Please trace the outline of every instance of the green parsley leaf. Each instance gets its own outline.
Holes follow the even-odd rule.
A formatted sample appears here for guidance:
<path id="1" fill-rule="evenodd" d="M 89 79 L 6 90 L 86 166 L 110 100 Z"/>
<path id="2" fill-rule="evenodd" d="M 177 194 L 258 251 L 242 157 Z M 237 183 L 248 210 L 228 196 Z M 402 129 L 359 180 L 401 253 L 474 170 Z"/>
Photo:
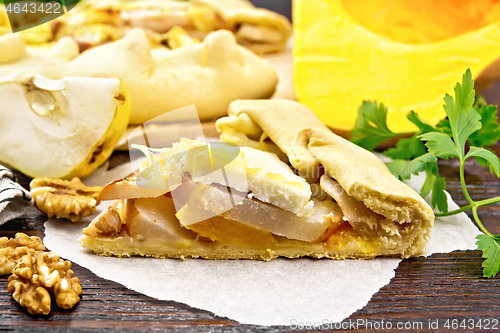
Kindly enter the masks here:
<path id="1" fill-rule="evenodd" d="M 419 129 L 412 137 L 408 138 L 400 139 L 395 147 L 387 149 L 383 154 L 393 159 L 404 159 L 408 160 L 416 158 L 421 156 L 427 153 L 427 149 L 422 142 L 418 137 L 419 135 L 430 132 L 435 132 L 439 130 L 430 125 L 418 116 L 418 114 L 412 111 L 407 115 L 407 119 L 417 126 Z"/>
<path id="2" fill-rule="evenodd" d="M 484 99 L 480 95 L 481 101 L 476 100 L 474 108 L 479 114 L 481 117 L 481 128 L 475 132 L 471 134 L 467 140 L 470 146 L 483 147 L 494 145 L 498 141 L 500 141 L 500 126 L 497 115 L 497 106 L 491 105 L 486 105 Z M 439 122 L 436 128 L 452 137 L 451 130 L 451 126 L 448 119 L 446 119 Z M 484 167 L 489 166 L 490 170 L 494 170 L 486 159 L 476 156 L 475 158 L 479 164 Z"/>
<path id="3" fill-rule="evenodd" d="M 491 151 L 487 150 L 483 148 L 473 147 L 471 147 L 469 151 L 465 157 L 464 160 L 466 160 L 471 157 L 479 157 L 484 159 L 488 161 L 489 162 L 490 170 L 493 174 L 494 171 L 498 178 L 499 176 L 500 178 L 500 159 Z"/>
<path id="4" fill-rule="evenodd" d="M 450 124 L 448 119 L 446 117 L 446 119 L 439 121 L 439 122 L 436 126 L 437 129 L 442 132 L 452 137 L 451 125 Z"/>
<path id="5" fill-rule="evenodd" d="M 424 120 L 420 118 L 416 112 L 412 111 L 409 111 L 411 112 L 407 115 L 407 119 L 409 120 L 419 128 L 421 134 L 427 133 L 430 132 L 434 132 L 439 131 L 439 130 L 429 124 Z"/>
<path id="6" fill-rule="evenodd" d="M 483 167 L 488 167 L 490 168 L 490 172 L 493 173 L 494 171 L 494 170 L 490 164 L 486 159 L 479 157 L 476 156 L 475 158 L 479 165 Z M 483 148 L 489 151 L 493 151 L 489 148 Z"/>
<path id="7" fill-rule="evenodd" d="M 497 112 L 498 114 L 497 106 L 491 105 L 484 105 L 479 108 L 475 108 L 481 117 L 481 121 L 482 127 L 477 131 L 471 134 L 468 141 L 471 146 L 481 147 L 490 146 L 494 144 L 500 140 L 500 125 L 498 121 Z"/>
<path id="8" fill-rule="evenodd" d="M 383 153 L 384 155 L 389 157 L 393 159 L 400 159 L 409 160 L 420 156 L 428 152 L 427 150 L 422 142 L 415 135 L 409 138 L 400 139 L 395 147 L 387 149 Z"/>
<path id="9" fill-rule="evenodd" d="M 442 212 L 448 212 L 448 201 L 447 196 L 445 192 L 446 188 L 446 181 L 443 177 L 439 177 L 439 168 L 437 162 L 429 162 L 426 166 L 426 179 L 422 187 L 420 195 L 424 197 L 431 193 L 431 201 L 432 207 L 436 207 Z"/>
<path id="10" fill-rule="evenodd" d="M 432 190 L 432 200 L 431 202 L 433 207 L 438 207 L 439 211 L 444 212 L 442 213 L 448 212 L 448 200 L 447 196 L 445 192 L 446 188 L 446 182 L 445 178 L 436 176 L 434 176 Z"/>
<path id="11" fill-rule="evenodd" d="M 385 163 L 388 168 L 391 172 L 396 178 L 400 179 L 400 174 L 403 168 L 408 162 L 407 160 L 401 159 L 396 159 L 392 161 Z"/>
<path id="12" fill-rule="evenodd" d="M 436 156 L 432 153 L 427 153 L 409 162 L 405 160 L 399 159 L 386 163 L 391 173 L 401 180 L 406 179 L 410 179 L 412 174 L 417 175 L 421 172 L 426 171 L 426 179 L 422 187 L 420 195 L 424 197 L 431 193 L 431 201 L 432 207 L 437 207 L 442 212 L 448 212 L 448 200 L 445 192 L 446 188 L 446 183 L 445 179 L 439 176 L 439 169 Z"/>
<path id="13" fill-rule="evenodd" d="M 482 125 L 480 129 L 469 136 L 468 141 L 471 146 L 481 147 L 490 146 L 500 140 L 500 125 L 498 121 L 497 113 L 498 111 L 497 106 L 493 105 L 483 105 L 474 107 L 481 117 L 481 123 Z M 438 124 L 436 128 L 451 136 L 451 127 L 448 119 L 443 119 Z"/>
<path id="14" fill-rule="evenodd" d="M 479 93 L 476 93 L 476 97 L 473 106 L 476 110 L 484 105 L 487 105 L 487 103 L 484 97 L 484 96 Z"/>
<path id="15" fill-rule="evenodd" d="M 482 127 L 477 131 L 471 134 L 468 140 L 470 146 L 482 147 L 494 145 L 493 144 L 500 140 L 500 125 L 498 122 L 497 111 L 497 106 L 491 105 L 487 105 L 483 104 L 479 107 L 475 107 L 475 110 L 481 115 L 481 119 Z M 486 159 L 479 157 L 475 157 L 475 158 L 479 164 L 484 167 L 489 166 L 493 173 L 492 165 Z M 491 149 L 485 148 L 489 150 Z"/>
<path id="16" fill-rule="evenodd" d="M 483 271 L 483 276 L 488 278 L 492 277 L 496 275 L 500 272 L 500 244 L 499 240 L 485 234 L 481 234 L 476 237 L 478 241 L 476 242 L 477 248 L 483 252 L 482 256 L 487 259 L 482 263 Z"/>
<path id="17" fill-rule="evenodd" d="M 434 132 L 430 133 L 426 133 L 418 137 L 423 141 L 427 141 L 425 145 L 428 147 L 429 151 L 433 153 L 438 157 L 446 159 L 452 157 L 457 157 L 461 156 L 458 150 L 456 145 L 447 134 L 441 133 Z"/>
<path id="18" fill-rule="evenodd" d="M 421 172 L 427 170 L 427 163 L 436 162 L 437 160 L 436 156 L 432 153 L 429 152 L 417 158 L 412 160 L 406 164 L 404 168 L 401 170 L 400 175 L 401 179 L 410 179 L 412 174 L 417 176 Z"/>
<path id="19" fill-rule="evenodd" d="M 378 144 L 388 139 L 401 135 L 401 133 L 394 133 L 387 127 L 387 108 L 382 103 L 380 104 L 376 101 L 364 101 L 358 110 L 358 117 L 356 121 L 354 129 L 350 132 L 352 136 L 351 141 L 356 144 L 372 152 Z"/>
<path id="20" fill-rule="evenodd" d="M 439 177 L 439 167 L 437 163 L 438 162 L 430 162 L 425 166 L 427 167 L 426 172 L 426 179 L 422 187 L 420 195 L 424 197 L 426 196 L 431 192 L 434 187 L 436 179 L 436 176 Z"/>
<path id="21" fill-rule="evenodd" d="M 404 159 L 409 160 L 417 158 L 427 153 L 427 149 L 423 143 L 420 139 L 420 135 L 433 132 L 441 132 L 441 130 L 434 127 L 430 125 L 424 120 L 419 117 L 418 114 L 412 111 L 407 115 L 407 119 L 409 120 L 420 129 L 410 138 L 400 139 L 394 148 L 390 148 L 382 153 L 393 159 Z"/>
<path id="22" fill-rule="evenodd" d="M 480 94 L 476 94 L 476 99 L 472 107 L 481 115 L 481 123 L 485 126 L 483 113 L 480 111 L 483 106 L 486 106 L 496 108 L 496 106 L 492 105 L 487 105 L 484 97 Z M 438 124 L 437 124 L 435 128 L 451 136 L 451 127 L 450 122 L 447 117 L 446 119 L 440 120 Z M 487 146 L 491 146 L 494 142 L 490 145 L 478 144 L 476 142 L 472 143 L 469 142 L 471 146 L 482 147 Z M 497 120 L 494 120 L 495 124 L 498 125 Z M 479 132 L 475 132 L 471 136 L 476 134 Z M 496 110 L 495 115 L 496 117 Z"/>
<path id="23" fill-rule="evenodd" d="M 474 103 L 475 93 L 473 88 L 474 84 L 469 68 L 463 76 L 462 83 L 463 84 L 457 83 L 454 89 L 455 93 L 455 100 L 449 95 L 447 93 L 444 99 L 445 103 L 444 108 L 450 122 L 453 137 L 455 144 L 458 148 L 459 156 L 464 156 L 465 144 L 469 136 L 474 132 L 481 128 L 480 116 L 478 112 L 471 108 Z"/>

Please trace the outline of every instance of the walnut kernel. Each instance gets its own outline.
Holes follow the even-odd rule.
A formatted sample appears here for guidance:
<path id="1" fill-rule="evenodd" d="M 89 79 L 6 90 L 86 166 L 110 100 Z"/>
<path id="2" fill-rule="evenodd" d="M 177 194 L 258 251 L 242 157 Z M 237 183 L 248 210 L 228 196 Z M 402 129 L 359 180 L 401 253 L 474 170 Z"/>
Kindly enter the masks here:
<path id="1" fill-rule="evenodd" d="M 14 269 L 8 280 L 8 291 L 19 304 L 27 309 L 32 314 L 50 314 L 51 300 L 50 294 L 54 294 L 57 305 L 64 309 L 70 309 L 79 301 L 82 290 L 79 279 L 73 276 L 73 272 L 70 268 L 72 263 L 60 259 L 58 255 L 52 252 L 40 252 L 33 255 L 25 255 Z"/>
<path id="2" fill-rule="evenodd" d="M 57 179 L 41 178 L 36 178 L 30 183 L 31 193 L 37 208 L 48 215 L 50 217 L 55 216 L 58 218 L 63 218 L 68 219 L 73 222 L 77 222 L 81 217 L 85 217 L 91 215 L 95 212 L 96 207 L 99 203 L 99 197 L 102 187 L 86 187 L 77 177 L 69 181 Z"/>
<path id="3" fill-rule="evenodd" d="M 46 250 L 40 238 L 35 236 L 30 237 L 23 233 L 16 233 L 15 238 L 9 239 L 5 237 L 0 238 L 0 275 L 6 275 L 11 274 L 12 271 L 24 255 L 33 255 L 37 252 Z"/>
<path id="4" fill-rule="evenodd" d="M 90 236 L 105 235 L 109 236 L 118 234 L 121 230 L 122 222 L 120 215 L 116 208 L 114 206 L 110 206 L 108 209 L 102 212 L 92 221 L 88 227 L 82 230 L 83 234 Z"/>
<path id="5" fill-rule="evenodd" d="M 34 257 L 30 255 L 24 255 L 13 271 L 13 275 L 10 276 L 8 280 L 8 291 L 19 304 L 27 309 L 29 313 L 35 315 L 42 314 L 47 315 L 50 313 L 51 305 L 51 298 L 49 293 L 45 288 L 41 287 L 37 279 L 33 279 L 34 271 L 33 263 Z"/>

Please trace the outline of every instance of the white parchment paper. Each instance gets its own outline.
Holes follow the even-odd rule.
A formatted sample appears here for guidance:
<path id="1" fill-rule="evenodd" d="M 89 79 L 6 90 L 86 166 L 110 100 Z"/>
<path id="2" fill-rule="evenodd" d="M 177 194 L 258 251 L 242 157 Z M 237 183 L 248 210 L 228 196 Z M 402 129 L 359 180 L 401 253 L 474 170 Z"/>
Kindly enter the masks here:
<path id="1" fill-rule="evenodd" d="M 390 282 L 401 259 L 381 258 L 361 261 L 355 260 L 336 261 L 327 259 L 276 259 L 270 262 L 246 260 L 236 261 L 188 259 L 184 261 L 172 259 L 126 258 L 100 257 L 81 247 L 77 241 L 82 229 L 94 218 L 90 217 L 79 223 L 75 224 L 51 218 L 45 225 L 45 247 L 57 252 L 67 259 L 87 268 L 100 277 L 117 282 L 133 290 L 161 300 L 172 300 L 247 324 L 264 325 L 289 325 L 298 323 L 330 321 L 340 322 L 365 305 L 379 289 Z M 452 217 L 436 219 L 431 238 L 426 247 L 426 256 L 433 253 L 475 249 L 475 236 L 479 233 L 466 214 L 462 213 Z M 103 184 L 128 174 L 133 168 L 129 165 L 123 165 L 109 172 L 100 170 L 87 179 L 88 185 Z M 422 185 L 425 177 L 419 176 L 411 179 L 408 184 L 418 191 Z M 449 199 L 450 210 L 458 207 Z M 96 214 L 107 207 L 102 203 Z"/>

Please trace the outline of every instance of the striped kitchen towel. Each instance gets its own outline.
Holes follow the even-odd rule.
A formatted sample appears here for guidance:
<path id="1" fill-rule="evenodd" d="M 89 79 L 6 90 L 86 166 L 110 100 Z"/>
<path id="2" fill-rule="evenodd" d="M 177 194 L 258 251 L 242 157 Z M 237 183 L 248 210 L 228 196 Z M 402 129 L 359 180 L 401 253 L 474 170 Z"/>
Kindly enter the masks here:
<path id="1" fill-rule="evenodd" d="M 1 225 L 8 221 L 21 216 L 32 206 L 32 199 L 30 193 L 17 183 L 15 174 L 9 169 L 1 165 L 0 166 L 0 225 Z"/>

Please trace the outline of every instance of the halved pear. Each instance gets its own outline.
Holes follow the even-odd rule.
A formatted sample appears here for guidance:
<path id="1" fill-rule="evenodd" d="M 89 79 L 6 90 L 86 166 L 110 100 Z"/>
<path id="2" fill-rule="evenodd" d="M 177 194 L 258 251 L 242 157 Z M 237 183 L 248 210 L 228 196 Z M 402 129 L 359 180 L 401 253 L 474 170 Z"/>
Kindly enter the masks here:
<path id="1" fill-rule="evenodd" d="M 130 113 L 130 99 L 125 85 L 120 79 L 112 79 L 77 77 L 69 77 L 59 80 L 52 80 L 39 75 L 25 74 L 13 74 L 0 79 L 0 140 L 2 144 L 0 150 L 0 162 L 10 165 L 30 177 L 44 177 L 69 179 L 75 177 L 83 178 L 93 171 L 108 158 L 127 127 Z"/>

